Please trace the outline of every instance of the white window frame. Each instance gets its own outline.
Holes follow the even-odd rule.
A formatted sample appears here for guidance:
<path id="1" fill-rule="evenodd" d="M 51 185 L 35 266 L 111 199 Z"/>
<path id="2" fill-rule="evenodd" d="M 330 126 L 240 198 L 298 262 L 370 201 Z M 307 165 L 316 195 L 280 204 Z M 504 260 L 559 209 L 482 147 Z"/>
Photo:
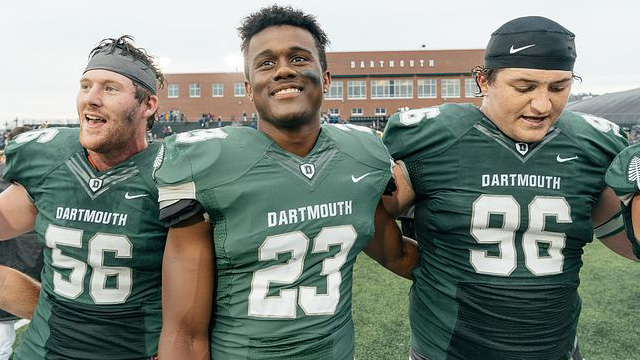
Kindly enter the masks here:
<path id="1" fill-rule="evenodd" d="M 421 99 L 437 98 L 438 91 L 437 84 L 437 79 L 418 79 L 417 83 L 418 89 L 418 98 Z"/>
<path id="2" fill-rule="evenodd" d="M 375 108 L 375 112 L 374 115 L 377 116 L 386 116 L 387 114 L 387 109 L 385 108 Z"/>
<path id="3" fill-rule="evenodd" d="M 169 84 L 168 87 L 167 92 L 168 90 L 168 98 L 179 98 L 179 84 L 174 84 L 176 83 L 172 84 Z"/>
<path id="4" fill-rule="evenodd" d="M 192 98 L 197 98 L 201 97 L 201 85 L 198 83 L 190 83 L 189 88 L 189 97 Z"/>
<path id="5" fill-rule="evenodd" d="M 347 98 L 349 99 L 358 100 L 367 99 L 366 88 L 366 80 L 353 80 L 348 82 L 348 91 Z M 357 89 L 357 94 L 355 93 Z"/>
<path id="6" fill-rule="evenodd" d="M 245 97 L 246 95 L 246 91 L 244 83 L 240 83 L 236 82 L 235 84 L 234 82 L 234 97 Z"/>
<path id="7" fill-rule="evenodd" d="M 414 86 L 413 84 L 413 80 L 401 79 L 389 79 L 387 80 L 375 80 L 371 81 L 371 99 L 413 99 L 414 96 L 413 91 Z"/>
<path id="8" fill-rule="evenodd" d="M 479 88 L 474 78 L 468 79 L 470 78 L 464 79 L 465 81 L 465 97 L 468 98 L 475 98 L 479 96 L 480 92 L 479 93 Z"/>
<path id="9" fill-rule="evenodd" d="M 343 91 L 343 81 L 332 81 L 329 88 L 328 92 L 325 95 L 325 99 L 328 100 L 343 100 L 344 96 Z"/>
<path id="10" fill-rule="evenodd" d="M 444 98 L 460 98 L 460 79 L 441 79 L 441 96 L 444 100 Z"/>
<path id="11" fill-rule="evenodd" d="M 364 113 L 362 108 L 352 108 L 351 111 L 351 116 L 354 117 L 362 117 Z"/>
<path id="12" fill-rule="evenodd" d="M 224 95 L 224 84 L 222 83 L 213 83 L 212 86 L 212 97 L 223 97 Z M 219 94 L 216 94 L 217 91 L 215 90 L 219 90 Z M 219 86 L 218 88 L 216 87 Z"/>

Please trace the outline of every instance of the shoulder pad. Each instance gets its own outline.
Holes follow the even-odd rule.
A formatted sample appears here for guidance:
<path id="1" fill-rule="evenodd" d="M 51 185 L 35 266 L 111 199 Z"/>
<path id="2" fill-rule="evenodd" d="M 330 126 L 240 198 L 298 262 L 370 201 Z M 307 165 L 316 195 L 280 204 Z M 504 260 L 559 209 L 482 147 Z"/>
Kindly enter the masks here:
<path id="1" fill-rule="evenodd" d="M 326 124 L 321 127 L 338 145 L 341 151 L 350 157 L 357 161 L 378 169 L 390 169 L 391 157 L 381 140 L 374 130 L 366 127 L 349 124 Z"/>
<path id="2" fill-rule="evenodd" d="M 437 155 L 446 149 L 473 127 L 473 125 L 482 119 L 482 113 L 472 104 L 445 104 L 441 106 L 410 110 L 394 114 L 389 119 L 383 135 L 383 140 L 394 159 L 401 159 L 405 160 L 413 156 L 427 157 Z"/>
<path id="3" fill-rule="evenodd" d="M 213 129 L 200 129 L 174 135 L 166 138 L 154 162 L 154 179 L 159 186 L 178 185 L 193 182 L 197 189 L 211 187 L 237 179 L 243 172 L 260 159 L 269 143 L 257 135 L 255 129 L 239 127 L 226 127 Z"/>
<path id="4" fill-rule="evenodd" d="M 612 188 L 622 201 L 628 204 L 634 194 L 640 191 L 640 144 L 629 146 L 617 155 L 611 163 L 608 169 L 605 178 L 606 185 Z"/>
<path id="5" fill-rule="evenodd" d="M 37 183 L 52 170 L 56 168 L 74 154 L 82 149 L 79 140 L 80 129 L 74 128 L 46 128 L 22 133 L 9 142 L 5 150 L 6 158 L 6 165 L 4 177 L 8 181 L 14 181 L 26 186 Z"/>
<path id="6" fill-rule="evenodd" d="M 580 148 L 584 149 L 591 161 L 600 166 L 607 167 L 618 153 L 628 146 L 628 141 L 625 132 L 616 124 L 606 119 L 591 115 L 565 110 L 556 125 L 572 139 L 577 142 Z"/>

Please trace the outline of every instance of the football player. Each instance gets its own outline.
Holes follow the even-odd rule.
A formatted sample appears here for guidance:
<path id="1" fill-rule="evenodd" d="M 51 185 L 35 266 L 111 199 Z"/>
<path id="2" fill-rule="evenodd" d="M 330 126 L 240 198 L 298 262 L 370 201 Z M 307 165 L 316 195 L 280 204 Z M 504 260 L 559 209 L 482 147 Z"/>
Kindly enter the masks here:
<path id="1" fill-rule="evenodd" d="M 399 166 L 394 170 L 400 190 L 396 197 L 385 197 L 385 204 L 395 216 L 411 204 L 415 204 L 415 226 L 420 249 L 420 261 L 414 272 L 414 283 L 410 294 L 411 360 L 487 360 L 510 359 L 548 360 L 581 359 L 577 346 L 576 331 L 581 304 L 577 290 L 584 246 L 596 237 L 621 255 L 635 259 L 621 224 L 620 203 L 604 182 L 604 174 L 612 160 L 627 144 L 626 136 L 618 126 L 604 119 L 565 110 L 574 77 L 573 69 L 576 56 L 574 34 L 556 22 L 542 17 L 530 16 L 510 20 L 493 33 L 486 49 L 484 66 L 476 69 L 483 102 L 479 109 L 469 104 L 450 104 L 395 114 L 389 121 L 383 139 Z"/>
<path id="2" fill-rule="evenodd" d="M 354 330 L 351 314 L 352 267 L 361 250 L 393 271 L 408 278 L 417 257 L 416 243 L 407 240 L 403 241 L 397 225 L 384 209 L 380 198 L 391 180 L 390 157 L 381 140 L 369 128 L 341 125 L 320 125 L 323 96 L 331 82 L 324 49 L 329 39 L 313 17 L 298 10 L 274 5 L 247 16 L 239 29 L 245 58 L 246 92 L 259 112 L 258 129 L 236 127 L 199 130 L 165 139 L 166 148 L 155 175 L 159 188 L 161 216 L 170 226 L 163 266 L 163 327 L 160 345 L 160 357 L 170 359 L 298 359 L 353 360 Z M 211 335 L 207 332 L 211 311 L 214 319 Z"/>
<path id="3" fill-rule="evenodd" d="M 50 128 L 23 133 L 8 144 L 5 178 L 13 183 L 0 197 L 0 238 L 7 239 L 33 229 L 45 246 L 42 288 L 31 324 L 15 356 L 15 360 L 60 359 L 76 359 L 149 360 L 156 356 L 161 324 L 161 266 L 167 231 L 159 219 L 156 188 L 151 178 L 152 165 L 160 146 L 146 142 L 146 132 L 153 123 L 158 105 L 157 88 L 165 79 L 145 51 L 134 46 L 129 35 L 115 39 L 105 39 L 93 50 L 79 83 L 77 101 L 80 129 Z M 1 293 L 18 291 L 4 287 Z"/>

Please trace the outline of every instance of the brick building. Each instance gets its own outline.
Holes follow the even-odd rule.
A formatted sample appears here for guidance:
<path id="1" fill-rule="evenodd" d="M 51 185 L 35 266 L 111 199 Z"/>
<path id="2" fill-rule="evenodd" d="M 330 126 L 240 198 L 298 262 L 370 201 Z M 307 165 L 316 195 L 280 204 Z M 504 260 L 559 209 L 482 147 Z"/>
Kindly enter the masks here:
<path id="1" fill-rule="evenodd" d="M 323 112 L 329 114 L 333 120 L 363 122 L 384 118 L 405 107 L 416 108 L 436 105 L 445 102 L 471 102 L 479 105 L 481 100 L 473 95 L 477 88 L 471 72 L 472 67 L 483 63 L 484 49 L 463 50 L 378 51 L 374 52 L 327 52 L 329 70 L 332 76 L 331 86 L 325 97 Z M 251 121 L 256 115 L 256 109 L 245 93 L 243 72 L 231 73 L 210 73 L 166 74 L 167 86 L 159 91 L 160 105 L 159 113 L 176 114 L 179 121 L 183 116 L 188 121 L 197 121 L 203 113 L 212 113 L 214 121 L 220 116 L 223 121 Z"/>

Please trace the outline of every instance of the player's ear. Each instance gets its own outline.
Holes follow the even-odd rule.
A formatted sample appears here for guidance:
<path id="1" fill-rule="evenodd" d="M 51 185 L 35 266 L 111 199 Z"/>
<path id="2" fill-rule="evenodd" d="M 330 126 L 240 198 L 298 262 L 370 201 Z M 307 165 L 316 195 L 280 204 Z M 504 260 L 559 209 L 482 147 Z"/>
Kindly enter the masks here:
<path id="1" fill-rule="evenodd" d="M 148 100 L 145 102 L 144 117 L 145 118 L 147 118 L 155 114 L 158 108 L 158 97 L 155 95 L 150 95 Z"/>
<path id="2" fill-rule="evenodd" d="M 488 80 L 486 74 L 479 72 L 477 75 L 477 81 L 482 95 L 485 96 L 488 94 L 490 85 Z"/>
<path id="3" fill-rule="evenodd" d="M 251 83 L 250 85 L 249 81 L 245 80 L 245 89 L 246 93 L 249 98 L 250 101 L 253 101 L 253 93 Z"/>
<path id="4" fill-rule="evenodd" d="M 331 75 L 329 71 L 327 69 L 323 74 L 323 82 L 322 80 L 323 92 L 326 93 L 327 93 L 329 89 L 331 81 Z"/>

